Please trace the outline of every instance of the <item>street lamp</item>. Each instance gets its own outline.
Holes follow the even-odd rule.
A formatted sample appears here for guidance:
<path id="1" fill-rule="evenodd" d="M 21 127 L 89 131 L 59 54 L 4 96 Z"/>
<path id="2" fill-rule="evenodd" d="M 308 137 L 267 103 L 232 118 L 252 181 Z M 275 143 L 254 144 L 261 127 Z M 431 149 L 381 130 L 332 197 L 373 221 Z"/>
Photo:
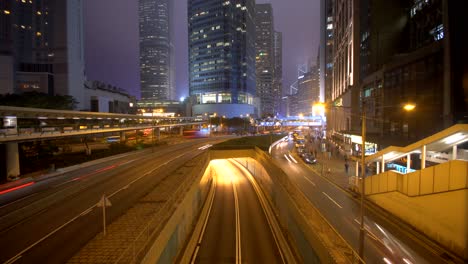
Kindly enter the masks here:
<path id="1" fill-rule="evenodd" d="M 366 141 L 366 110 L 364 102 L 362 108 L 362 119 L 361 123 L 362 125 L 361 131 L 362 135 L 361 134 L 362 139 L 361 156 L 361 185 L 360 208 L 360 227 L 359 250 L 359 255 L 363 260 L 364 240 L 365 235 L 364 216 L 364 206 L 365 186 L 366 166 L 365 161 L 366 145 L 365 147 Z M 411 111 L 415 109 L 415 104 L 408 103 L 402 106 L 405 111 Z"/>
<path id="2" fill-rule="evenodd" d="M 362 126 L 361 129 L 361 168 L 360 205 L 360 223 L 359 246 L 359 255 L 362 259 L 364 258 L 363 254 L 364 248 L 365 228 L 364 223 L 364 205 L 365 187 L 366 165 L 365 161 L 366 147 L 366 110 L 364 102 L 362 106 L 361 121 Z M 407 103 L 401 107 L 406 111 L 411 111 L 415 109 L 416 105 L 411 103 Z M 324 104 L 317 104 L 313 106 L 320 109 L 322 106 L 324 110 L 331 107 Z M 356 175 L 356 180 L 359 180 L 359 175 Z"/>
<path id="3" fill-rule="evenodd" d="M 403 109 L 407 111 L 411 111 L 415 109 L 416 105 L 414 104 L 408 103 L 404 105 L 403 108 Z"/>

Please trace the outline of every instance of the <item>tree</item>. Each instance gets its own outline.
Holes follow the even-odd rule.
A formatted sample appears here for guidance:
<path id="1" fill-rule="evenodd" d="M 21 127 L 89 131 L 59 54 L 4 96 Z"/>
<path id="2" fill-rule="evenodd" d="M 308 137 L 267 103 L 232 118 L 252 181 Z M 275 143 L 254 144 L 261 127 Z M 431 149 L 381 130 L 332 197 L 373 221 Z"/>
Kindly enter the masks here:
<path id="1" fill-rule="evenodd" d="M 72 110 L 76 107 L 78 103 L 72 96 L 66 95 L 49 95 L 44 93 L 34 92 L 26 92 L 22 94 L 10 94 L 0 95 L 0 105 L 8 106 L 25 107 L 38 108 L 47 109 L 68 110 Z"/>

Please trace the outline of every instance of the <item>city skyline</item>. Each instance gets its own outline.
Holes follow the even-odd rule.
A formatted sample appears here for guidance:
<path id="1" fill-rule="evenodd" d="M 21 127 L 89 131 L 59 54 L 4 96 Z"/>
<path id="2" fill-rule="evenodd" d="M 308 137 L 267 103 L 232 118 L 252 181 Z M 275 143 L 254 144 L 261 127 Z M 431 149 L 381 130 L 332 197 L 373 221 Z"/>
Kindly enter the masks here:
<path id="1" fill-rule="evenodd" d="M 120 0 L 113 1 L 105 0 L 97 2 L 84 2 L 85 46 L 86 70 L 88 79 L 102 81 L 126 89 L 131 95 L 137 95 L 140 81 L 138 56 L 138 4 Z M 256 3 L 269 3 L 273 5 L 275 20 L 275 29 L 283 33 L 283 90 L 288 90 L 289 85 L 297 79 L 297 64 L 301 64 L 316 56 L 319 43 L 319 1 L 296 0 L 293 5 L 277 0 L 271 1 L 256 1 Z M 188 59 L 187 36 L 187 8 L 186 1 L 174 1 L 174 7 L 177 18 L 174 22 L 174 33 L 176 72 L 176 97 L 188 96 L 188 72 L 187 63 Z M 101 18 L 106 16 L 119 17 L 119 19 L 105 20 Z"/>

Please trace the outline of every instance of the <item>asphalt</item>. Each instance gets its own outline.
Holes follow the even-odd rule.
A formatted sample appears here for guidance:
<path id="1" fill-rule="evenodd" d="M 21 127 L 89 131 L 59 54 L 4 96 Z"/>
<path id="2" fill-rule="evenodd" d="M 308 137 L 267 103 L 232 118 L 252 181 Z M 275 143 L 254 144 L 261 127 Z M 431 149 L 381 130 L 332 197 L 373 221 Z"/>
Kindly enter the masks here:
<path id="1" fill-rule="evenodd" d="M 313 142 L 309 142 L 306 146 L 311 153 L 317 153 L 317 164 L 310 167 L 317 173 L 329 179 L 333 183 L 344 189 L 348 189 L 351 187 L 350 182 L 351 176 L 355 176 L 356 167 L 356 163 L 352 161 L 342 153 L 338 151 L 334 150 L 329 153 L 320 151 L 320 143 L 317 139 Z M 346 170 L 345 163 L 349 164 L 348 165 L 348 170 Z M 330 144 L 332 147 L 333 145 L 331 142 Z"/>

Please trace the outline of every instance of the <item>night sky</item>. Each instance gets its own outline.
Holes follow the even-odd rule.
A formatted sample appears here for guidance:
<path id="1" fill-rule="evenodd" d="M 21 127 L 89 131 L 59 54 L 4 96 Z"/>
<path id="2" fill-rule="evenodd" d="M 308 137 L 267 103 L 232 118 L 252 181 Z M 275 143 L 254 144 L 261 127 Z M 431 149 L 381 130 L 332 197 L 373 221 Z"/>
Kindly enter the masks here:
<path id="1" fill-rule="evenodd" d="M 85 0 L 84 5 L 84 17 L 86 72 L 88 79 L 102 81 L 125 89 L 135 96 L 139 97 L 139 80 L 138 59 L 139 55 L 138 40 L 138 1 L 120 0 Z M 289 86 L 297 77 L 297 64 L 304 63 L 311 57 L 315 63 L 319 45 L 319 28 L 320 0 L 257 0 L 257 3 L 272 3 L 274 11 L 275 29 L 283 33 L 283 85 L 285 90 L 289 91 Z M 176 14 L 175 25 L 176 73 L 177 97 L 188 96 L 187 39 L 187 29 L 186 0 L 175 0 L 175 10 Z"/>

